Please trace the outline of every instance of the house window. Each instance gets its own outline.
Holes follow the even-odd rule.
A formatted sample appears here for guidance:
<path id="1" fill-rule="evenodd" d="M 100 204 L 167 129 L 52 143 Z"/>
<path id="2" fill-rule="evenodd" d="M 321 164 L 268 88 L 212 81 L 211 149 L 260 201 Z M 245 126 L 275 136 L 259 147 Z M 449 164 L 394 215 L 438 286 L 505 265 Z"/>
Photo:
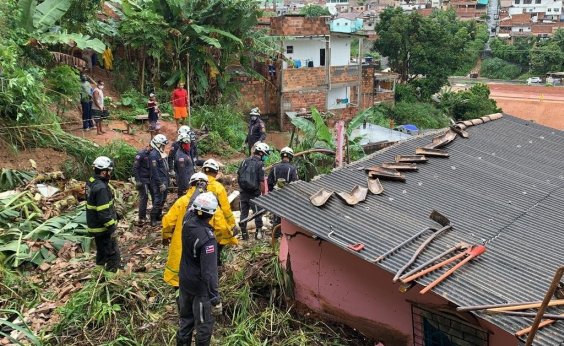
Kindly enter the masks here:
<path id="1" fill-rule="evenodd" d="M 541 0 L 535 0 L 535 4 L 541 4 Z"/>
<path id="2" fill-rule="evenodd" d="M 554 12 L 558 12 L 559 9 L 558 8 L 554 8 Z"/>
<path id="3" fill-rule="evenodd" d="M 518 5 L 516 4 L 520 4 L 520 0 L 515 0 L 515 4 Z"/>
<path id="4" fill-rule="evenodd" d="M 549 7 L 547 11 L 550 12 L 553 10 L 550 8 Z"/>
<path id="5" fill-rule="evenodd" d="M 519 32 L 523 32 L 523 29 L 521 28 L 519 28 Z"/>
<path id="6" fill-rule="evenodd" d="M 532 4 L 532 0 L 524 0 L 523 3 L 526 4 Z"/>
<path id="7" fill-rule="evenodd" d="M 414 346 L 433 345 L 463 345 L 488 346 L 488 332 L 454 315 L 447 312 L 437 311 L 418 305 L 412 305 L 412 312 L 413 332 Z"/>
<path id="8" fill-rule="evenodd" d="M 287 46 L 286 51 L 287 54 L 292 54 L 294 51 L 294 47 L 292 46 Z"/>

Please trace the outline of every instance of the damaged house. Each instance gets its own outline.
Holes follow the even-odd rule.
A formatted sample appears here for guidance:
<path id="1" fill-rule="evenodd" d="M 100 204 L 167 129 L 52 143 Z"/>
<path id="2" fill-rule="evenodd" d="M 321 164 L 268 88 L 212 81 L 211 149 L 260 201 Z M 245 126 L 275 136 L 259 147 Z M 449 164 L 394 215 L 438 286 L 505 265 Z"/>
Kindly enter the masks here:
<path id="1" fill-rule="evenodd" d="M 528 337 L 524 329 L 532 325 L 533 318 L 481 310 L 461 311 L 459 307 L 543 300 L 558 267 L 564 265 L 564 243 L 561 238 L 564 227 L 564 136 L 562 132 L 506 115 L 498 114 L 471 121 L 467 129 L 416 136 L 310 182 L 299 181 L 255 200 L 257 204 L 282 218 L 282 235 L 279 258 L 293 277 L 295 300 L 316 311 L 344 322 L 386 345 L 520 345 Z M 540 328 L 536 333 L 533 345 L 561 345 L 564 341 L 564 321 L 555 321 Z M 452 262 L 411 281 L 405 276 L 434 258 L 438 262 L 450 258 Z M 323 188 L 328 199 L 315 206 L 309 199 Z M 406 265 L 426 239 L 429 243 L 411 265 Z M 564 314 L 564 309 L 559 305 L 547 308 L 546 313 L 557 315 Z M 463 259 L 465 263 L 441 280 L 435 281 Z M 535 314 L 538 309 L 528 309 L 521 312 Z M 402 170 L 383 169 L 384 165 Z M 367 184 L 374 193 L 366 192 Z M 357 186 L 352 196 L 347 194 Z"/>

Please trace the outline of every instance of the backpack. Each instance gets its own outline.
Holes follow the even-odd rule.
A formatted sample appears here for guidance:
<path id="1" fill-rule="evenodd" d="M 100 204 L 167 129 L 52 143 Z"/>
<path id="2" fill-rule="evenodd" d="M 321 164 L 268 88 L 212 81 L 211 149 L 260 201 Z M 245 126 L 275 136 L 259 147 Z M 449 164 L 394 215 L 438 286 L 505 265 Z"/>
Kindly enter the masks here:
<path id="1" fill-rule="evenodd" d="M 251 158 L 247 158 L 249 159 L 244 160 L 239 169 L 238 174 L 238 183 L 242 190 L 253 191 L 259 190 L 259 178 L 257 174 L 257 169 L 262 162 Z"/>

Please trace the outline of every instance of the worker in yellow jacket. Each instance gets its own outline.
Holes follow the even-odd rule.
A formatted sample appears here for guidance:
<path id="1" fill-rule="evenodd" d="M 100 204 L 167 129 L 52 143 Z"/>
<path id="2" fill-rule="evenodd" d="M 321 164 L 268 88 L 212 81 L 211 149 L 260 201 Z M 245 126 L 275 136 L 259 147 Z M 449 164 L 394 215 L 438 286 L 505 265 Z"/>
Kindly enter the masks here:
<path id="1" fill-rule="evenodd" d="M 174 287 L 179 287 L 179 280 L 178 275 L 182 251 L 182 229 L 184 216 L 193 201 L 200 193 L 208 191 L 214 193 L 220 204 L 221 208 L 218 208 L 210 221 L 210 224 L 214 230 L 215 236 L 218 243 L 218 263 L 220 263 L 220 250 L 226 245 L 231 244 L 235 245 L 239 242 L 234 236 L 235 221 L 227 198 L 227 194 L 224 187 L 212 177 L 202 173 L 196 173 L 191 176 L 189 183 L 190 187 L 187 192 L 176 201 L 167 213 L 162 220 L 162 235 L 163 243 L 170 243 L 168 256 L 163 277 L 165 282 Z M 223 209 L 228 209 L 230 218 L 226 218 Z"/>
<path id="2" fill-rule="evenodd" d="M 207 191 L 214 193 L 219 203 L 219 207 L 210 223 L 214 229 L 215 237 L 218 243 L 218 266 L 221 266 L 220 253 L 224 246 L 229 245 L 235 245 L 239 243 L 235 236 L 238 232 L 238 227 L 235 222 L 235 218 L 232 212 L 230 204 L 228 200 L 227 192 L 225 188 L 216 178 L 220 168 L 218 163 L 213 159 L 209 159 L 204 162 L 202 168 L 203 172 L 207 175 L 208 181 Z"/>
<path id="3" fill-rule="evenodd" d="M 176 201 L 166 214 L 162 217 L 162 236 L 163 244 L 170 243 L 167 261 L 165 268 L 163 277 L 164 281 L 174 287 L 179 287 L 179 278 L 178 276 L 182 252 L 182 234 L 183 220 L 188 208 L 190 207 L 194 199 L 201 193 L 206 192 L 208 181 L 207 176 L 202 173 L 196 173 L 191 176 L 189 183 L 190 187 L 187 192 Z"/>

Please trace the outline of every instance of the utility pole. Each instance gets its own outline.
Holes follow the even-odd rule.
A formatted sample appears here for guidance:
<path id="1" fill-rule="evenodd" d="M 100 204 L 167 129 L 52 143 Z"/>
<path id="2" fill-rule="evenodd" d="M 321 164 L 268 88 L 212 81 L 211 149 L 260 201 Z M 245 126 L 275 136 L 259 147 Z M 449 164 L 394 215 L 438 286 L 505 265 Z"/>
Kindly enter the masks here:
<path id="1" fill-rule="evenodd" d="M 192 127 L 191 126 L 191 103 L 190 84 L 190 79 L 189 60 L 190 60 L 189 56 L 189 52 L 187 52 L 187 56 L 186 73 L 186 84 L 188 96 L 187 104 L 188 114 L 189 112 L 188 121 L 188 126 Z"/>

